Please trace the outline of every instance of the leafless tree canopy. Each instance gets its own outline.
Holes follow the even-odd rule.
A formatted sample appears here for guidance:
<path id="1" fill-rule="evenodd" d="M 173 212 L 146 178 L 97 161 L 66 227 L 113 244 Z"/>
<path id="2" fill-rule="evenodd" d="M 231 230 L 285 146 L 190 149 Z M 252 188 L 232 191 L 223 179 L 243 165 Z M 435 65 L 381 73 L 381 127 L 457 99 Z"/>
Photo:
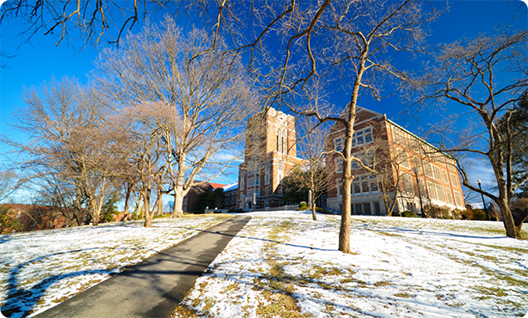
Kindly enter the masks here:
<path id="1" fill-rule="evenodd" d="M 19 179 L 16 173 L 12 170 L 7 169 L 5 170 L 0 170 L 0 202 L 2 201 L 11 195 L 19 186 Z"/>
<path id="2" fill-rule="evenodd" d="M 114 43 L 118 44 L 124 32 L 130 30 L 143 19 L 172 3 L 167 0 L 123 0 L 119 1 L 105 0 L 92 1 L 88 0 L 57 0 L 51 1 L 29 0 L 4 1 L 0 10 L 0 24 L 5 24 L 11 22 L 23 25 L 25 29 L 22 35 L 26 41 L 40 34 L 53 36 L 58 46 L 64 39 L 70 43 L 78 39 L 85 43 L 97 44 L 103 38 L 107 37 L 109 43 Z"/>
<path id="3" fill-rule="evenodd" d="M 183 35 L 171 19 L 167 18 L 163 29 L 148 24 L 142 33 L 128 36 L 121 50 L 106 50 L 98 62 L 98 71 L 95 78 L 100 88 L 111 98 L 119 102 L 121 111 L 130 115 L 134 122 L 150 135 L 153 142 L 160 142 L 162 154 L 165 158 L 167 174 L 175 197 L 174 216 L 181 216 L 183 197 L 194 186 L 196 178 L 207 181 L 225 170 L 234 160 L 242 155 L 242 144 L 245 134 L 245 125 L 249 117 L 259 105 L 253 92 L 251 82 L 237 54 L 228 51 L 221 39 L 216 39 L 215 50 L 208 50 L 212 45 L 213 39 L 203 32 L 195 29 L 188 34 Z M 213 175 L 208 175 L 207 170 L 211 166 L 217 170 Z"/>
<path id="4" fill-rule="evenodd" d="M 491 36 L 482 35 L 473 39 L 464 39 L 451 44 L 444 45 L 435 57 L 434 63 L 412 82 L 420 93 L 416 103 L 421 107 L 433 102 L 453 102 L 461 109 L 463 123 L 460 129 L 460 123 L 446 122 L 440 131 L 444 138 L 442 148 L 459 158 L 458 165 L 464 185 L 473 191 L 484 194 L 496 202 L 501 211 L 508 237 L 520 237 L 520 233 L 514 224 L 509 205 L 516 188 L 528 179 L 528 172 L 517 179 L 513 179 L 512 148 L 518 133 L 501 132 L 500 125 L 508 125 L 509 120 L 505 115 L 515 107 L 528 87 L 528 57 L 526 53 L 528 45 L 528 31 L 514 31 L 506 29 Z M 476 180 L 469 180 L 462 157 L 471 159 L 482 158 L 489 162 L 493 170 L 498 189 L 498 195 L 480 189 L 475 183 Z M 457 127 L 457 139 L 450 143 L 447 126 Z M 475 126 L 468 126 L 472 121 Z"/>
<path id="5" fill-rule="evenodd" d="M 15 127 L 26 132 L 31 140 L 26 144 L 19 144 L 9 141 L 14 146 L 29 159 L 22 163 L 20 167 L 35 172 L 33 176 L 44 182 L 41 186 L 45 189 L 49 189 L 49 194 L 53 197 L 53 193 L 61 194 L 63 191 L 56 192 L 57 187 L 63 188 L 66 184 L 71 186 L 70 193 L 74 193 L 73 206 L 79 212 L 85 200 L 90 206 L 92 221 L 97 224 L 102 203 L 109 189 L 109 180 L 113 174 L 113 157 L 115 142 L 105 120 L 108 109 L 103 99 L 93 88 L 84 88 L 76 80 L 65 78 L 59 81 L 53 80 L 48 84 L 44 83 L 40 88 L 31 88 L 25 92 L 26 107 L 17 111 L 14 123 Z M 50 202 L 56 202 L 56 198 Z"/>

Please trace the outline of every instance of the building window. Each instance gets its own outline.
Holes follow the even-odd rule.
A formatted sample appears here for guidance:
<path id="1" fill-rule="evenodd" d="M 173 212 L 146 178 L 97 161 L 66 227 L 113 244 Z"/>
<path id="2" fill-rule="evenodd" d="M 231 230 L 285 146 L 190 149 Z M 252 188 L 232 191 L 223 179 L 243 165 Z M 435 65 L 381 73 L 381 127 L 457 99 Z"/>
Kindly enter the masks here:
<path id="1" fill-rule="evenodd" d="M 426 162 L 422 165 L 424 166 L 424 170 L 425 174 L 427 177 L 431 178 L 433 177 L 432 172 L 431 164 Z"/>
<path id="2" fill-rule="evenodd" d="M 447 203 L 452 204 L 453 204 L 453 201 L 451 193 L 448 189 L 446 192 L 447 199 Z"/>
<path id="3" fill-rule="evenodd" d="M 420 153 L 421 148 L 420 145 L 420 141 L 415 137 L 411 137 L 410 135 L 410 147 L 414 152 L 419 153 Z"/>
<path id="4" fill-rule="evenodd" d="M 397 149 L 397 157 L 398 155 L 397 162 L 402 166 L 406 168 L 410 169 L 409 157 L 408 156 L 407 152 L 401 149 Z"/>
<path id="5" fill-rule="evenodd" d="M 360 169 L 361 165 L 360 164 L 357 160 L 352 159 L 351 168 L 352 170 L 356 170 Z M 361 160 L 362 153 L 357 153 L 352 155 L 355 157 Z"/>
<path id="6" fill-rule="evenodd" d="M 430 199 L 438 200 L 438 197 L 436 192 L 436 188 L 435 184 L 431 182 L 427 182 L 427 187 Z"/>
<path id="7" fill-rule="evenodd" d="M 251 177 L 252 178 L 248 178 L 248 187 L 251 187 L 255 185 L 255 178 Z"/>
<path id="8" fill-rule="evenodd" d="M 379 202 L 374 202 L 375 212 L 376 215 L 380 215 L 382 214 L 381 211 L 381 207 Z"/>
<path id="9" fill-rule="evenodd" d="M 445 194 L 444 189 L 444 187 L 438 184 L 436 184 L 437 192 L 439 201 L 446 202 Z"/>
<path id="10" fill-rule="evenodd" d="M 338 198 L 339 196 L 343 196 L 342 195 L 343 188 L 342 190 L 343 184 L 342 179 L 336 179 L 336 184 L 337 194 Z"/>
<path id="11" fill-rule="evenodd" d="M 336 173 L 342 173 L 343 171 L 343 158 L 339 156 L 340 157 L 338 157 L 334 159 L 335 165 L 335 169 Z"/>
<path id="12" fill-rule="evenodd" d="M 361 176 L 361 188 L 363 193 L 371 192 L 369 190 L 369 183 L 368 176 Z"/>
<path id="13" fill-rule="evenodd" d="M 372 214 L 370 202 L 365 202 L 367 203 L 363 203 L 363 208 L 364 212 L 366 215 L 370 215 Z"/>
<path id="14" fill-rule="evenodd" d="M 369 128 L 365 129 L 364 138 L 365 136 L 365 143 L 368 144 L 372 142 L 373 142 L 373 138 L 372 129 L 370 126 Z"/>
<path id="15" fill-rule="evenodd" d="M 451 178 L 451 182 L 454 187 L 458 187 L 458 184 L 456 175 L 452 173 L 450 173 Z"/>
<path id="16" fill-rule="evenodd" d="M 352 190 L 354 194 L 358 194 L 361 193 L 360 183 L 360 179 L 361 178 L 357 177 L 353 179 L 352 188 Z"/>
<path id="17" fill-rule="evenodd" d="M 422 198 L 426 198 L 426 194 L 427 194 L 424 181 L 422 179 L 418 179 L 419 194 Z"/>
<path id="18" fill-rule="evenodd" d="M 338 152 L 342 152 L 344 148 L 344 137 L 341 136 L 334 139 L 334 150 Z"/>
<path id="19" fill-rule="evenodd" d="M 460 193 L 458 191 L 454 191 L 454 198 L 457 206 L 462 206 L 462 202 L 461 200 Z"/>
<path id="20" fill-rule="evenodd" d="M 268 185 L 270 184 L 270 168 L 271 164 L 269 160 L 267 160 L 265 164 L 265 184 Z"/>
<path id="21" fill-rule="evenodd" d="M 355 147 L 360 146 L 366 144 L 372 143 L 373 141 L 372 127 L 369 127 L 355 132 L 353 138 L 352 143 L 352 147 Z"/>
<path id="22" fill-rule="evenodd" d="M 394 134 L 394 142 L 398 144 L 406 146 L 407 144 L 407 134 L 402 130 L 399 128 L 395 127 L 393 128 Z"/>
<path id="23" fill-rule="evenodd" d="M 282 132 L 278 127 L 276 130 L 276 150 L 277 152 L 281 152 L 281 136 Z"/>
<path id="24" fill-rule="evenodd" d="M 441 172 L 440 174 L 440 169 L 436 166 L 432 165 L 434 177 L 437 180 L 442 181 Z"/>
<path id="25" fill-rule="evenodd" d="M 355 214 L 363 214 L 362 207 L 363 206 L 359 203 L 358 203 L 354 205 L 354 210 Z"/>
<path id="26" fill-rule="evenodd" d="M 403 192 L 413 195 L 414 193 L 414 189 L 412 181 L 412 176 L 409 174 L 402 174 L 401 177 L 402 184 L 402 188 Z"/>
<path id="27" fill-rule="evenodd" d="M 377 192 L 379 188 L 378 185 L 378 178 L 375 176 L 369 176 L 370 180 L 370 188 L 371 192 Z"/>
<path id="28" fill-rule="evenodd" d="M 447 184 L 449 183 L 448 177 L 448 175 L 446 171 L 447 170 L 442 170 L 443 179 L 444 183 L 448 183 Z"/>
<path id="29" fill-rule="evenodd" d="M 421 170 L 420 159 L 417 157 L 413 157 L 414 164 L 414 168 L 418 169 L 417 170 L 417 173 L 421 173 L 422 168 Z"/>

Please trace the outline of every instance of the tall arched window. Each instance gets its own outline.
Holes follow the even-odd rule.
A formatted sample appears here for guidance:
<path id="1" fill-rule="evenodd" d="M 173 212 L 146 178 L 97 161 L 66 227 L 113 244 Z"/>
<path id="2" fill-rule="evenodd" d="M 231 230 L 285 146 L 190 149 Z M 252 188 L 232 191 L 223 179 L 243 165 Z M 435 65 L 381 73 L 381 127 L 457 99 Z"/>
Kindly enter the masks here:
<path id="1" fill-rule="evenodd" d="M 286 129 L 283 129 L 281 133 L 281 147 L 282 153 L 287 154 L 287 133 Z"/>
<path id="2" fill-rule="evenodd" d="M 280 131 L 277 127 L 276 134 L 276 151 L 279 152 L 280 152 L 280 143 L 279 145 L 280 137 Z"/>

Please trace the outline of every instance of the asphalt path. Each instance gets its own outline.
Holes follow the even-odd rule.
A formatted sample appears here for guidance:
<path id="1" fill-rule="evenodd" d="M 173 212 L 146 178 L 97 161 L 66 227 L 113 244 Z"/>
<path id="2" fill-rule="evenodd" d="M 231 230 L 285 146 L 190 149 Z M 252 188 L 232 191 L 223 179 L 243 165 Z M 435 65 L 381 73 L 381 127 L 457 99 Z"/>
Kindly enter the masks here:
<path id="1" fill-rule="evenodd" d="M 247 224 L 251 217 L 247 216 L 238 216 L 232 219 L 210 228 L 140 263 L 133 266 L 105 281 L 92 287 L 81 293 L 37 315 L 38 318 L 55 317 L 97 318 L 130 317 L 159 317 L 166 318 L 183 298 L 187 291 L 193 287 L 196 280 L 203 273 L 206 268 L 227 245 L 234 236 Z"/>

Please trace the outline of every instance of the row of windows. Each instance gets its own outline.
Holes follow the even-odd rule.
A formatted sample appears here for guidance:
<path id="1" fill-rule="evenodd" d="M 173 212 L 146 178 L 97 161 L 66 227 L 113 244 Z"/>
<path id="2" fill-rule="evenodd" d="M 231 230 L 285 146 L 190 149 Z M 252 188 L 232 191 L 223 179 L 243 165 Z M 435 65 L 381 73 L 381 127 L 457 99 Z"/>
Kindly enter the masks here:
<path id="1" fill-rule="evenodd" d="M 367 128 L 360 130 L 356 131 L 353 136 L 352 143 L 352 147 L 355 147 L 374 142 L 373 141 L 373 132 L 372 127 L 367 127 Z M 344 136 L 340 136 L 334 139 L 334 150 L 340 152 L 342 152 L 344 148 L 344 142 L 345 138 Z"/>
<path id="2" fill-rule="evenodd" d="M 279 130 L 281 129 L 277 128 L 276 133 L 276 151 L 282 153 L 287 154 L 287 130 L 285 129 Z"/>
<path id="3" fill-rule="evenodd" d="M 427 182 L 427 188 L 430 199 L 437 200 L 446 203 L 450 204 L 454 204 L 452 195 L 450 190 L 445 188 L 441 185 L 431 182 Z M 454 200 L 457 206 L 462 206 L 462 200 L 459 191 L 453 191 Z"/>
<path id="4" fill-rule="evenodd" d="M 449 183 L 448 175 L 447 171 L 438 167 L 427 162 L 423 162 L 424 174 L 428 177 L 439 181 L 443 181 L 445 183 Z M 457 177 L 454 173 L 450 173 L 451 180 L 451 184 L 455 187 L 457 187 L 458 183 Z M 420 165 L 420 160 L 416 157 L 414 157 L 414 161 L 415 167 L 419 167 Z"/>
<path id="5" fill-rule="evenodd" d="M 378 183 L 378 177 L 371 175 L 360 175 L 362 176 L 357 176 L 353 179 L 351 191 L 352 194 L 360 194 L 365 193 L 376 192 L 379 190 Z M 336 181 L 337 196 L 341 196 L 343 193 L 343 184 L 342 179 L 338 178 Z"/>
<path id="6" fill-rule="evenodd" d="M 358 152 L 353 154 L 353 156 L 359 159 L 365 165 L 371 167 L 373 166 L 374 158 L 374 150 L 372 149 L 367 150 L 369 151 L 363 152 Z M 339 156 L 334 159 L 335 167 L 336 167 L 335 172 L 338 173 L 342 173 L 343 171 L 343 158 Z M 353 160 L 351 166 L 352 170 L 357 170 L 363 167 L 361 165 L 357 160 Z"/>
<path id="7" fill-rule="evenodd" d="M 353 213 L 357 215 L 361 214 L 372 215 L 372 206 L 373 204 L 374 210 L 374 214 L 377 215 L 382 215 L 381 208 L 381 206 L 379 202 L 375 202 L 371 205 L 371 202 L 365 202 L 361 203 L 356 203 L 352 205 L 353 211 Z"/>

